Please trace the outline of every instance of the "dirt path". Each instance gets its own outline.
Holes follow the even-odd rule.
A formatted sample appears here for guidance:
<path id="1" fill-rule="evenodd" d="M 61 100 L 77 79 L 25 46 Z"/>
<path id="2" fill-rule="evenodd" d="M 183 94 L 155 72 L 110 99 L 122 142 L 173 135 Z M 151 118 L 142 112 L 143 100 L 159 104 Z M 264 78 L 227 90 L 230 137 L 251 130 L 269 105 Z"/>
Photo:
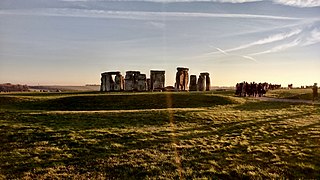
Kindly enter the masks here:
<path id="1" fill-rule="evenodd" d="M 256 98 L 262 101 L 268 101 L 283 102 L 298 103 L 314 104 L 320 104 L 320 102 L 318 101 L 313 102 L 312 100 L 308 100 L 292 99 L 282 99 L 278 98 L 264 97 L 258 97 Z"/>

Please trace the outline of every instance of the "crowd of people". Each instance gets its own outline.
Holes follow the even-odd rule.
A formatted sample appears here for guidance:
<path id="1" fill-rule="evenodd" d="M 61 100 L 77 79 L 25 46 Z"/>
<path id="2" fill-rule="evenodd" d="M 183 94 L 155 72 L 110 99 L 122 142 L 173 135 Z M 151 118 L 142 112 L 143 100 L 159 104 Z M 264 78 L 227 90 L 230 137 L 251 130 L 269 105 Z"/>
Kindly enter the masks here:
<path id="1" fill-rule="evenodd" d="M 260 97 L 264 95 L 267 91 L 268 90 L 280 89 L 281 87 L 281 85 L 274 84 L 270 84 L 266 82 L 262 83 L 257 83 L 253 82 L 249 83 L 244 81 L 245 82 L 237 83 L 236 86 L 236 95 L 241 97 L 242 95 L 243 97 L 250 96 L 254 96 L 254 97 L 258 96 Z"/>

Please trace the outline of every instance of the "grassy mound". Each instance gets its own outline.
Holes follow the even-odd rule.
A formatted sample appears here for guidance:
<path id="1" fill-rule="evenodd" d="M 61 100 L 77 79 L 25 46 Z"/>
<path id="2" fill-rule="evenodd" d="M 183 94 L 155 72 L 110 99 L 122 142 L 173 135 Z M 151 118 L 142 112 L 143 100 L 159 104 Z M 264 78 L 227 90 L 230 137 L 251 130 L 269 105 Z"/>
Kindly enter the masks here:
<path id="1" fill-rule="evenodd" d="M 125 110 L 134 109 L 152 109 L 175 108 L 188 108 L 209 107 L 217 105 L 223 105 L 236 103 L 236 101 L 231 98 L 221 95 L 217 95 L 202 93 L 125 93 L 103 94 L 99 93 L 93 94 L 69 94 L 59 93 L 55 94 L 47 93 L 47 97 L 43 94 L 37 94 L 32 98 L 29 93 L 24 96 L 18 95 L 4 96 L 0 96 L 0 108 L 27 110 L 116 110 L 127 109 Z"/>

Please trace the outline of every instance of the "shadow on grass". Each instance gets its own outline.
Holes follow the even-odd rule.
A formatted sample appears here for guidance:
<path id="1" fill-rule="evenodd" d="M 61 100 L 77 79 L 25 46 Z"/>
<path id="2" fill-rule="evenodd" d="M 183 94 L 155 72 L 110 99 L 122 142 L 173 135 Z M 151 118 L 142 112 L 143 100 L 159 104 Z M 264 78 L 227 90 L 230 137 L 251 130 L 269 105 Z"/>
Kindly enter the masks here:
<path id="1" fill-rule="evenodd" d="M 318 160 L 320 157 L 319 145 L 320 129 L 320 122 L 316 122 L 303 126 L 289 126 L 288 120 L 308 118 L 312 118 L 312 112 L 288 115 L 284 117 L 275 119 L 271 116 L 269 120 L 264 120 L 264 117 L 239 122 L 235 122 L 215 124 L 208 124 L 194 128 L 185 129 L 181 132 L 195 132 L 176 137 L 183 142 L 190 142 L 199 141 L 199 139 L 213 137 L 214 143 L 210 144 L 207 148 L 202 146 L 190 148 L 190 145 L 184 147 L 188 148 L 179 148 L 181 156 L 193 156 L 192 161 L 188 160 L 182 161 L 184 167 L 188 167 L 200 173 L 199 177 L 222 178 L 234 178 L 238 179 L 249 178 L 271 178 L 272 174 L 291 179 L 304 178 L 311 179 L 319 177 L 320 164 Z M 208 164 L 206 171 L 198 164 Z M 258 171 L 266 171 L 261 174 L 251 174 Z M 222 173 L 228 166 L 229 168 L 228 173 Z M 314 135 L 310 136 L 310 131 L 317 131 Z M 252 150 L 248 147 L 256 148 Z M 210 161 L 214 161 L 213 165 Z"/>
<path id="2" fill-rule="evenodd" d="M 148 138 L 146 133 L 136 132 L 128 129 L 136 127 L 152 125 L 156 127 L 162 127 L 165 123 L 169 124 L 168 119 L 168 114 L 164 113 L 142 114 L 135 115 L 127 113 L 107 115 L 102 117 L 87 115 L 71 116 L 41 115 L 36 115 L 16 114 L 12 113 L 3 116 L 6 123 L 0 126 L 0 158 L 0 174 L 5 175 L 7 179 L 25 177 L 25 172 L 31 172 L 31 178 L 37 178 L 50 169 L 60 166 L 73 167 L 70 173 L 77 174 L 84 174 L 88 172 L 103 172 L 105 176 L 116 178 L 130 178 L 134 177 L 139 179 L 161 173 L 164 169 L 157 169 L 151 170 L 147 167 L 131 164 L 135 162 L 135 157 L 127 156 L 128 152 L 133 150 L 150 149 L 154 146 L 165 145 L 171 142 L 171 139 L 167 133 L 161 138 L 157 138 L 157 142 L 141 140 Z M 111 158 L 120 158 L 128 163 L 110 162 L 106 162 L 101 164 L 100 160 L 107 160 Z M 175 167 L 174 163 L 170 162 L 163 162 L 169 169 L 174 171 Z M 102 128 L 110 129 L 105 131 L 95 131 L 95 129 L 104 129 Z M 143 159 L 148 159 L 148 156 L 143 155 Z M 36 169 L 41 169 L 41 172 L 35 172 Z M 137 157 L 142 156 L 138 154 L 132 154 Z M 95 141 L 90 143 L 91 140 Z"/>
<path id="3" fill-rule="evenodd" d="M 165 112 L 148 112 L 142 113 L 74 114 L 69 115 L 47 114 L 37 114 L 31 115 L 20 113 L 11 113 L 1 114 L 4 123 L 0 126 L 1 146 L 0 172 L 9 178 L 23 178 L 26 172 L 30 172 L 36 178 L 48 172 L 47 168 L 66 167 L 59 173 L 68 173 L 71 177 L 77 174 L 85 174 L 89 172 L 103 174 L 109 178 L 129 179 L 134 178 L 138 179 L 151 178 L 179 178 L 179 168 L 183 169 L 184 177 L 188 179 L 205 177 L 210 178 L 228 179 L 237 178 L 264 178 L 281 177 L 293 179 L 305 178 L 312 179 L 319 177 L 318 171 L 320 167 L 319 160 L 320 156 L 319 149 L 319 129 L 314 136 L 308 133 L 320 127 L 319 122 L 314 122 L 304 126 L 286 126 L 287 120 L 301 120 L 310 118 L 313 112 L 297 113 L 292 112 L 281 116 L 270 114 L 260 117 L 253 116 L 249 119 L 243 121 L 225 122 L 213 121 L 209 123 L 204 120 L 196 120 L 182 112 L 175 112 L 174 121 L 178 127 L 171 129 L 169 123 L 169 114 Z M 185 123 L 198 123 L 197 127 L 180 127 Z M 180 165 L 176 163 L 177 154 L 181 158 Z M 137 130 L 145 127 L 145 131 Z M 289 143 L 294 140 L 295 144 Z"/>
<path id="4" fill-rule="evenodd" d="M 217 135 L 222 136 L 226 134 L 236 134 L 236 136 L 241 134 L 242 133 L 244 129 L 255 127 L 262 127 L 266 125 L 275 124 L 282 124 L 282 122 L 287 120 L 290 119 L 295 119 L 304 118 L 309 116 L 314 112 L 304 112 L 306 113 L 293 114 L 289 114 L 282 117 L 269 115 L 268 116 L 256 117 L 253 119 L 244 120 L 240 121 L 223 122 L 219 122 L 211 121 L 209 124 L 208 122 L 204 123 L 200 126 L 188 128 L 187 129 L 177 130 L 177 133 L 182 132 L 197 132 L 196 135 L 192 136 L 187 135 L 181 136 L 179 136 L 179 139 L 185 140 L 189 140 L 195 138 L 199 138 L 208 136 Z M 282 138 L 282 136 L 277 136 L 277 138 Z M 213 128 L 217 130 L 212 130 Z"/>
<path id="5" fill-rule="evenodd" d="M 169 115 L 168 111 L 154 111 L 150 112 L 133 112 L 111 113 L 69 113 L 65 114 L 55 113 L 48 113 L 50 114 L 42 113 L 38 114 L 6 112 L 0 112 L 0 114 L 3 118 L 1 119 L 14 124 L 29 125 L 35 125 L 41 127 L 46 127 L 55 130 L 86 130 L 99 128 L 127 128 L 131 127 L 154 126 L 160 126 L 169 123 Z"/>

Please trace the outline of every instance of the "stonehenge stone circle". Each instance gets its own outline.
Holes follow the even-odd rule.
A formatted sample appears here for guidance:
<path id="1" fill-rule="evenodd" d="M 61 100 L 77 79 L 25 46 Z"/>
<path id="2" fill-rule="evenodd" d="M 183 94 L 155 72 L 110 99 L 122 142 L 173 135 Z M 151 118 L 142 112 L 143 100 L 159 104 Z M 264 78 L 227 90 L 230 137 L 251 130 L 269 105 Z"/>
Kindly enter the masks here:
<path id="1" fill-rule="evenodd" d="M 175 86 L 168 86 L 168 88 L 165 87 L 165 71 L 161 70 L 150 70 L 150 78 L 147 78 L 146 74 L 141 74 L 140 71 L 127 71 L 124 78 L 119 71 L 115 71 L 105 72 L 101 73 L 101 82 L 100 91 L 105 92 L 133 91 L 141 91 L 139 92 L 148 91 L 161 91 L 169 89 L 177 91 L 210 91 L 210 77 L 208 72 L 203 72 L 199 74 L 198 80 L 196 75 L 190 75 L 190 84 L 188 88 L 189 80 L 189 68 L 181 67 L 177 67 L 177 71 L 175 81 Z"/>

